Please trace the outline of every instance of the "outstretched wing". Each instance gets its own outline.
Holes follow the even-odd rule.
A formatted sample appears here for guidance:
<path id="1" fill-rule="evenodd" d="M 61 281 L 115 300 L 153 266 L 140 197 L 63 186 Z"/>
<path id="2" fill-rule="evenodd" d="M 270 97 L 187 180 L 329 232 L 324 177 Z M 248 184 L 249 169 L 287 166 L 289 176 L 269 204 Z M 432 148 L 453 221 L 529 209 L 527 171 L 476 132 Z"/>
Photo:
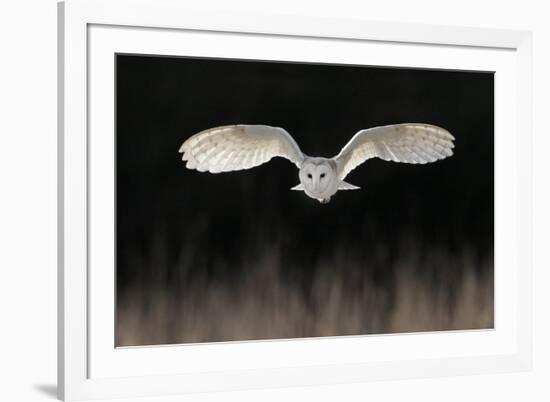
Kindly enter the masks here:
<path id="1" fill-rule="evenodd" d="M 215 173 L 247 169 L 263 164 L 277 156 L 287 158 L 299 167 L 303 163 L 304 157 L 297 144 L 287 131 L 281 128 L 264 125 L 229 125 L 210 129 L 197 133 L 185 141 L 178 152 L 183 153 L 182 160 L 187 161 L 186 168 Z"/>
<path id="2" fill-rule="evenodd" d="M 342 180 L 356 167 L 369 159 L 377 157 L 387 161 L 424 164 L 445 158 L 452 155 L 454 146 L 453 142 L 454 138 L 449 132 L 442 128 L 433 125 L 413 123 L 404 123 L 402 124 L 390 125 L 361 130 L 354 135 L 337 156 L 333 158 L 337 162 L 339 178 Z"/>

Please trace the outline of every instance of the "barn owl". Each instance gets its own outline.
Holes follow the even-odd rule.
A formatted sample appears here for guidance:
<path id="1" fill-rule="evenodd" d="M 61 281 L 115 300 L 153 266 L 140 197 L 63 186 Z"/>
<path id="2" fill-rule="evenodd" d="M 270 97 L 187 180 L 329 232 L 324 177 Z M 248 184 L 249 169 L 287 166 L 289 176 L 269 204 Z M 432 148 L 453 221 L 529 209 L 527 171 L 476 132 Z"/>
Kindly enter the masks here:
<path id="1" fill-rule="evenodd" d="M 305 191 L 306 195 L 323 203 L 328 203 L 333 195 L 339 190 L 356 190 L 360 188 L 343 180 L 347 175 L 359 165 L 371 158 L 378 158 L 388 161 L 424 164 L 443 159 L 452 155 L 454 137 L 444 129 L 433 125 L 413 123 L 404 123 L 359 130 L 335 157 L 329 158 L 308 156 L 302 153 L 296 142 L 288 132 L 282 128 L 265 125 L 231 125 L 218 127 L 199 132 L 186 140 L 179 149 L 187 168 L 205 172 L 216 173 L 249 169 L 267 162 L 274 157 L 283 157 L 295 164 L 299 170 L 298 175 L 300 183 L 290 190 Z"/>

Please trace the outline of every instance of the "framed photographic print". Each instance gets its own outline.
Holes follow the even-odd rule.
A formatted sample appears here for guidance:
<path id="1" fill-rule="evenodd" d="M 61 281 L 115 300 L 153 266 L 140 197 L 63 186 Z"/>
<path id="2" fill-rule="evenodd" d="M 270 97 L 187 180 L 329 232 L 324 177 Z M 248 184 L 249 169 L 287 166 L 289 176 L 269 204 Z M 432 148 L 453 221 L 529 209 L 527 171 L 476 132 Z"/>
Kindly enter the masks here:
<path id="1" fill-rule="evenodd" d="M 59 150 L 60 160 L 59 347 L 59 393 L 64 400 L 167 394 L 525 370 L 531 366 L 531 261 L 530 156 L 531 36 L 529 32 L 208 12 L 186 9 L 178 1 L 70 1 L 59 4 Z"/>

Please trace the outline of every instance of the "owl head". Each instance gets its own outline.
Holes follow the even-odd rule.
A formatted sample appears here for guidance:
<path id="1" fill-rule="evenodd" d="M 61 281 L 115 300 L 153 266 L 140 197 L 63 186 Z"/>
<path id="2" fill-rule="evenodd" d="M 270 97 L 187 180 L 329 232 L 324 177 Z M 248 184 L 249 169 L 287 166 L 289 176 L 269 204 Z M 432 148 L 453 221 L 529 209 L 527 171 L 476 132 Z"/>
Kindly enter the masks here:
<path id="1" fill-rule="evenodd" d="M 338 179 L 336 173 L 336 165 L 334 161 L 323 158 L 310 158 L 304 162 L 299 172 L 299 178 L 304 190 L 308 196 L 315 198 L 321 201 L 328 202 L 329 198 L 338 190 Z"/>

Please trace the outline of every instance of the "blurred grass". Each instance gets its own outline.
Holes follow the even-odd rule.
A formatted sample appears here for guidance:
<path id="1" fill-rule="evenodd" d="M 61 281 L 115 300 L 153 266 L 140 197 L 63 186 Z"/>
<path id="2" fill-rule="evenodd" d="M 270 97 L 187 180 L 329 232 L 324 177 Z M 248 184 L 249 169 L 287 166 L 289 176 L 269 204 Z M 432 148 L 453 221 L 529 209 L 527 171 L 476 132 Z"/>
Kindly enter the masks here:
<path id="1" fill-rule="evenodd" d="M 444 250 L 434 250 L 422 258 L 415 257 L 413 252 L 392 263 L 393 281 L 377 281 L 369 267 L 369 262 L 338 255 L 319 261 L 314 272 L 306 281 L 293 279 L 281 265 L 281 253 L 271 250 L 249 260 L 243 274 L 232 280 L 210 279 L 204 276 L 188 276 L 185 258 L 173 266 L 160 259 L 150 263 L 160 278 L 165 278 L 164 271 L 178 272 L 179 278 L 188 278 L 171 284 L 156 280 L 135 282 L 117 294 L 116 346 L 127 346 L 310 337 L 493 328 L 493 275 L 492 260 L 478 261 L 467 251 L 452 254 Z"/>

